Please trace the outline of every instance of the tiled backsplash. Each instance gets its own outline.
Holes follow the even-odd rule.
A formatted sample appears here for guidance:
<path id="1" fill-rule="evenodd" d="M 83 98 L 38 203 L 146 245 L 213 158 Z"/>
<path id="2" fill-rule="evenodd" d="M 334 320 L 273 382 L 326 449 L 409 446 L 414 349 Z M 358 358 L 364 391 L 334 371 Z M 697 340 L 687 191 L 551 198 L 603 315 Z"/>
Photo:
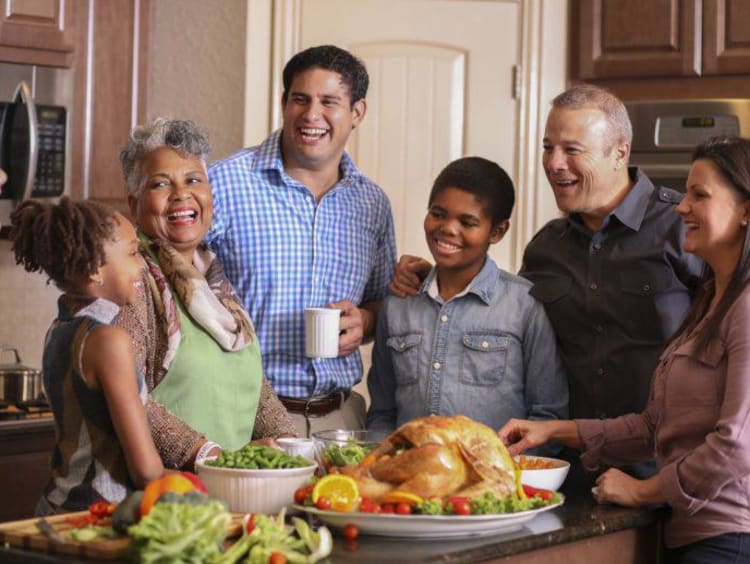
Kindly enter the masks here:
<path id="1" fill-rule="evenodd" d="M 20 265 L 16 265 L 9 240 L 0 240 L 0 344 L 13 346 L 17 348 L 24 364 L 29 367 L 41 369 L 42 359 L 43 343 L 46 332 L 57 313 L 57 298 L 61 292 L 51 283 L 46 285 L 47 275 L 26 272 Z M 12 362 L 14 357 L 9 353 L 4 353 L 0 359 L 0 364 Z"/>

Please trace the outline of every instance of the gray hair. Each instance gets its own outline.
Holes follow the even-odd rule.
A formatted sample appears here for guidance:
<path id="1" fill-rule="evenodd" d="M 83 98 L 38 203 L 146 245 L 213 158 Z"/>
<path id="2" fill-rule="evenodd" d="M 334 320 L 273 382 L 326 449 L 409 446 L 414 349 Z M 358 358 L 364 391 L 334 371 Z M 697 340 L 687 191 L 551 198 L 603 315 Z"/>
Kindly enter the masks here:
<path id="1" fill-rule="evenodd" d="M 610 150 L 615 144 L 625 142 L 630 144 L 632 140 L 632 126 L 625 106 L 621 100 L 609 91 L 601 87 L 589 84 L 579 84 L 568 89 L 553 99 L 552 104 L 553 108 L 568 108 L 572 109 L 593 108 L 599 110 L 605 114 L 607 122 L 607 133 Z"/>
<path id="2" fill-rule="evenodd" d="M 129 194 L 137 198 L 139 196 L 145 180 L 142 176 L 142 162 L 145 155 L 161 147 L 167 147 L 177 151 L 180 155 L 192 157 L 200 161 L 205 165 L 210 151 L 210 146 L 207 132 L 198 126 L 192 121 L 158 117 L 151 122 L 141 126 L 137 126 L 131 131 L 128 140 L 120 151 L 119 158 L 127 190 Z"/>

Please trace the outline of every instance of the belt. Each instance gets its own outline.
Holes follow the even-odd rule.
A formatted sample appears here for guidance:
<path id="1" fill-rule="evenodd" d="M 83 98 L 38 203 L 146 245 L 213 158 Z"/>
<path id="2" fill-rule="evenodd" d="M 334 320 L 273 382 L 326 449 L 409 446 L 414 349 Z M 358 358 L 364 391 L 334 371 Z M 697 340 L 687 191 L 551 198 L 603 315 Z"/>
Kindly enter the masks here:
<path id="1" fill-rule="evenodd" d="M 281 402 L 290 413 L 301 414 L 307 417 L 322 417 L 332 412 L 341 408 L 350 395 L 350 390 L 333 393 L 323 396 L 316 396 L 308 398 L 297 398 L 278 396 Z"/>

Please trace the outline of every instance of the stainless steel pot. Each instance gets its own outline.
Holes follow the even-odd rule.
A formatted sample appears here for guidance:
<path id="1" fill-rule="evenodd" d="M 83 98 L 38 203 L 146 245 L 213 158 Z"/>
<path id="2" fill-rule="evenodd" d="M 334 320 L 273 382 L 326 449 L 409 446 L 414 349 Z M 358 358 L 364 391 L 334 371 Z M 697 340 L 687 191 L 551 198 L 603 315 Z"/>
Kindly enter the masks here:
<path id="1" fill-rule="evenodd" d="M 8 364 L 0 363 L 0 401 L 15 404 L 36 401 L 44 398 L 42 371 L 22 365 L 18 350 L 14 347 L 0 344 L 0 355 L 11 351 L 15 356 L 15 362 Z"/>

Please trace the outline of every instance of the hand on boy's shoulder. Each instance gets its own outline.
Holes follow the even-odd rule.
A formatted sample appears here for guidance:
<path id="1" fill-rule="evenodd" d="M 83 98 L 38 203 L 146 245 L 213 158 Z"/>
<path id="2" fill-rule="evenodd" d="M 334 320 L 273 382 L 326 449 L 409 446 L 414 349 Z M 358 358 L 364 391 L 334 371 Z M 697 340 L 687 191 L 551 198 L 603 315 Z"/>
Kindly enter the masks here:
<path id="1" fill-rule="evenodd" d="M 402 255 L 396 265 L 393 279 L 389 286 L 389 291 L 397 297 L 402 298 L 416 295 L 422 283 L 432 268 L 432 264 L 423 258 L 410 255 Z"/>

